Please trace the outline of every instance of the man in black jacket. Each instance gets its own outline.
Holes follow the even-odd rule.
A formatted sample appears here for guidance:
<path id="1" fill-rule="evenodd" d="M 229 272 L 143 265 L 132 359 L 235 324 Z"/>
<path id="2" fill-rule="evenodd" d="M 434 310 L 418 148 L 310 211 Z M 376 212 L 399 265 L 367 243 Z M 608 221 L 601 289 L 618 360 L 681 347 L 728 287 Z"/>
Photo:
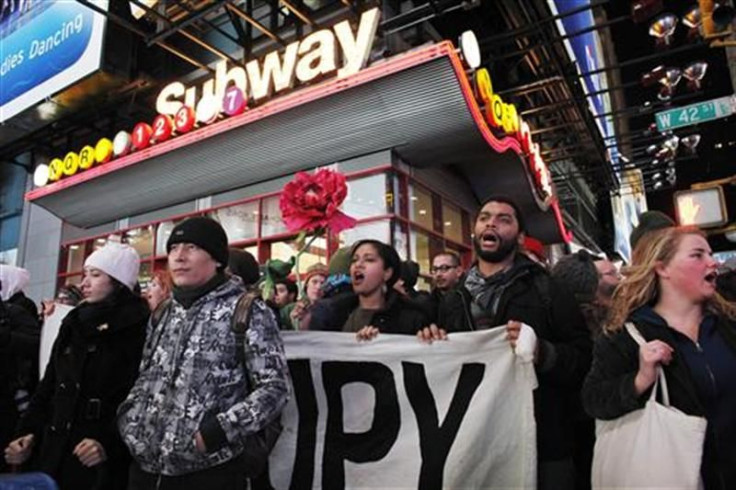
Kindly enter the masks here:
<path id="1" fill-rule="evenodd" d="M 449 332 L 473 330 L 507 325 L 509 342 L 514 347 L 520 331 L 520 322 L 533 328 L 537 336 L 535 368 L 539 381 L 539 386 L 534 395 L 537 426 L 538 488 L 562 490 L 575 488 L 573 410 L 580 395 L 581 386 L 591 362 L 591 341 L 582 316 L 573 299 L 562 284 L 555 284 L 544 269 L 524 256 L 519 250 L 524 238 L 524 219 L 518 207 L 510 198 L 494 197 L 484 202 L 476 219 L 474 230 L 474 244 L 477 261 L 469 270 L 461 286 L 449 293 L 441 303 L 438 315 L 438 324 Z M 426 328 L 422 336 L 426 338 L 444 337 Z"/>

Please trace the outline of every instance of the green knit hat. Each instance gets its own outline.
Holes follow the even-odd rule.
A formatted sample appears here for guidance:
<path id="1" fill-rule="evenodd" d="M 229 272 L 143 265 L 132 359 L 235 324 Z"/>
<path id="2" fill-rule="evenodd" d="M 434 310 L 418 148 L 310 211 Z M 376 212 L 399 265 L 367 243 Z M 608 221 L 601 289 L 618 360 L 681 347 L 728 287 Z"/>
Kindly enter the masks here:
<path id="1" fill-rule="evenodd" d="M 343 274 L 348 275 L 350 274 L 350 265 L 352 257 L 351 254 L 352 247 L 342 247 L 335 252 L 330 259 L 328 268 L 328 272 L 330 276 Z"/>

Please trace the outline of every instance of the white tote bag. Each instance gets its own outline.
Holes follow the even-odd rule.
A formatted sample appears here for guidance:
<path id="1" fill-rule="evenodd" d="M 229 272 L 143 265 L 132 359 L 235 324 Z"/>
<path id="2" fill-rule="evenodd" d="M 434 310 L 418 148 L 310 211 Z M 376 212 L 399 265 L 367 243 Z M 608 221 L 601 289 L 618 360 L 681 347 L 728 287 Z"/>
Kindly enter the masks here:
<path id="1" fill-rule="evenodd" d="M 654 489 L 661 490 L 702 490 L 700 469 L 707 422 L 705 418 L 687 415 L 670 405 L 666 379 L 660 366 L 652 393 L 644 408 L 634 411 L 614 420 L 597 421 L 596 438 L 592 471 L 592 490 Z M 626 328 L 630 335 L 641 345 L 646 342 L 633 324 L 627 323 Z M 662 403 L 655 401 L 658 386 L 662 393 Z"/>

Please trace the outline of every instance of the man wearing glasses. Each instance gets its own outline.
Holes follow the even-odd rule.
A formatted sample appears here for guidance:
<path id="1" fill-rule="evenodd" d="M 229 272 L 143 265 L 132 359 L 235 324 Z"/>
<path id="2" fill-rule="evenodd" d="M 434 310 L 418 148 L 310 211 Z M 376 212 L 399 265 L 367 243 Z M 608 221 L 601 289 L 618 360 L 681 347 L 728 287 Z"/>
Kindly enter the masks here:
<path id="1" fill-rule="evenodd" d="M 433 279 L 433 289 L 440 298 L 447 292 L 456 286 L 463 274 L 463 270 L 459 255 L 452 251 L 444 251 L 434 257 L 430 271 Z"/>

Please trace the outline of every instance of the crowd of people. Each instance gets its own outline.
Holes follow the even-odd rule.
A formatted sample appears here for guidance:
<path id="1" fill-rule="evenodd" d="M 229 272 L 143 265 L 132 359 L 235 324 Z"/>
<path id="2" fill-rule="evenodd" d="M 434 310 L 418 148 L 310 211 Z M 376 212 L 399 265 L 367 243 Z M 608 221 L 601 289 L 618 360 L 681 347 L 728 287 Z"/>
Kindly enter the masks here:
<path id="1" fill-rule="evenodd" d="M 264 470 L 265 457 L 280 433 L 279 415 L 290 395 L 290 380 L 280 330 L 350 332 L 363 343 L 383 334 L 415 335 L 420 342 L 452 341 L 449 334 L 504 326 L 510 347 L 514 349 L 524 323 L 535 333 L 534 365 L 539 384 L 533 396 L 537 433 L 538 489 L 590 489 L 596 419 L 611 420 L 644 406 L 661 366 L 669 379 L 672 406 L 708 420 L 701 470 L 705 490 L 736 489 L 736 306 L 719 293 L 718 265 L 702 232 L 682 227 L 655 213 L 648 214 L 632 238 L 633 260 L 620 272 L 611 261 L 582 250 L 547 266 L 541 249 L 528 239 L 524 217 L 514 200 L 497 195 L 480 204 L 473 227 L 474 261 L 466 270 L 458 253 L 445 250 L 431 258 L 432 292 L 417 291 L 418 264 L 402 260 L 392 246 L 369 238 L 334 252 L 329 264 L 317 264 L 307 269 L 301 289 L 291 277 L 278 277 L 272 291 L 259 290 L 259 263 L 244 250 L 229 249 L 226 233 L 216 221 L 198 216 L 177 224 L 167 241 L 168 269 L 156 273 L 142 296 L 137 291 L 139 257 L 131 246 L 111 241 L 86 258 L 81 286 L 61 288 L 56 301 L 75 306 L 63 320 L 41 383 L 36 372 L 39 334 L 44 317 L 53 313 L 54 302 L 44 302 L 41 316 L 21 291 L 29 278 L 23 269 L 2 265 L 2 309 L 0 313 L 0 443 L 5 449 L 2 471 L 37 468 L 51 475 L 62 489 L 240 489 Z M 640 347 L 622 328 L 632 321 L 647 341 Z"/>

